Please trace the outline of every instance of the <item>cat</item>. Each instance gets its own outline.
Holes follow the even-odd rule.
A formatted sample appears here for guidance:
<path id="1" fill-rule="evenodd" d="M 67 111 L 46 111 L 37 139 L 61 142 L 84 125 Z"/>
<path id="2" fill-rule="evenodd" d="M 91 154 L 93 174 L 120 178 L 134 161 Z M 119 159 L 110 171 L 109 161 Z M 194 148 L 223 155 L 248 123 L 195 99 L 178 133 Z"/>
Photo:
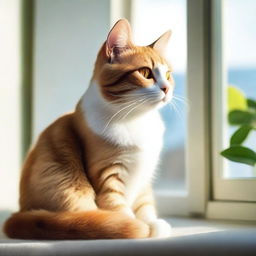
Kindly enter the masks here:
<path id="1" fill-rule="evenodd" d="M 23 166 L 20 184 L 20 211 L 14 214 L 5 222 L 4 231 L 10 238 L 33 239 L 91 239 L 168 237 L 171 233 L 171 226 L 164 220 L 157 217 L 151 185 L 153 176 L 159 160 L 159 156 L 162 146 L 164 127 L 158 109 L 170 101 L 173 95 L 174 83 L 170 65 L 165 58 L 165 53 L 172 31 L 167 31 L 157 40 L 149 46 L 135 46 L 132 40 L 131 27 L 127 20 L 121 19 L 111 29 L 106 40 L 98 53 L 92 78 L 89 87 L 78 103 L 74 111 L 59 118 L 41 133 L 36 143 L 30 151 Z"/>

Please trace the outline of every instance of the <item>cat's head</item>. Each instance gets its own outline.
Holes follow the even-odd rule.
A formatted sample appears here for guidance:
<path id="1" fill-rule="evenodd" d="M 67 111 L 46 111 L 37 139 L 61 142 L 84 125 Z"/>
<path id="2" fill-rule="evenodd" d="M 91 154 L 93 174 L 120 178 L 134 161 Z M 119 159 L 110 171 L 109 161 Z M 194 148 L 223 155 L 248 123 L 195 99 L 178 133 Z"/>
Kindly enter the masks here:
<path id="1" fill-rule="evenodd" d="M 131 104 L 130 108 L 133 108 L 141 111 L 159 107 L 171 100 L 173 94 L 174 82 L 171 68 L 165 58 L 165 51 L 171 34 L 171 30 L 165 33 L 153 43 L 148 46 L 137 46 L 133 44 L 130 25 L 127 20 L 122 19 L 117 22 L 109 33 L 106 41 L 103 45 L 97 57 L 93 78 L 97 83 L 104 99 L 111 104 L 122 107 Z"/>

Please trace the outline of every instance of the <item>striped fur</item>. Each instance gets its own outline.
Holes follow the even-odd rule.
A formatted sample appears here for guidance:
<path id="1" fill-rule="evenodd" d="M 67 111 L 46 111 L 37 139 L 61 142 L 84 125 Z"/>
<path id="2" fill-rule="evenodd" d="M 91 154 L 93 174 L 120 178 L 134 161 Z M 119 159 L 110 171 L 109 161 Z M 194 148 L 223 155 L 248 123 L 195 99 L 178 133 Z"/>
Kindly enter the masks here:
<path id="1" fill-rule="evenodd" d="M 157 218 L 151 186 L 151 181 L 158 163 L 162 142 L 164 127 L 157 109 L 166 103 L 171 97 L 174 85 L 169 66 L 158 47 L 167 44 L 170 33 L 165 34 L 152 45 L 143 47 L 136 46 L 132 43 L 130 27 L 126 20 L 120 20 L 114 27 L 99 52 L 90 86 L 79 102 L 74 112 L 62 116 L 44 130 L 29 153 L 23 166 L 20 187 L 20 211 L 9 218 L 4 227 L 5 233 L 12 238 L 35 239 L 87 239 L 164 237 L 170 235 L 170 226 L 164 221 Z"/>

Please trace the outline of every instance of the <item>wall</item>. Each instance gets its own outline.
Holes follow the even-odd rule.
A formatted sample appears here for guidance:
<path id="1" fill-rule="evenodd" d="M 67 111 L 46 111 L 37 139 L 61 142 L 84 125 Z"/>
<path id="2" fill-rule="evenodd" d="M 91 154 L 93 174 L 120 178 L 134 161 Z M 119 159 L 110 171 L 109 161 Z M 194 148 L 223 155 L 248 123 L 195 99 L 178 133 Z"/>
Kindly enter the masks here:
<path id="1" fill-rule="evenodd" d="M 20 65 L 21 61 L 21 50 L 20 52 L 21 43 L 20 8 L 21 10 L 20 0 L 0 0 L 0 33 L 1 37 L 0 44 L 0 124 L 0 210 L 16 209 L 17 207 L 19 170 L 20 170 L 21 147 L 21 119 L 20 121 L 21 107 L 20 95 L 21 89 L 21 69 Z"/>
<path id="2" fill-rule="evenodd" d="M 33 138 L 35 139 L 42 130 L 51 122 L 64 113 L 73 109 L 76 103 L 86 89 L 90 79 L 96 55 L 101 45 L 106 38 L 110 25 L 110 14 L 111 0 L 54 0 L 37 0 L 36 5 L 34 63 L 33 113 Z"/>

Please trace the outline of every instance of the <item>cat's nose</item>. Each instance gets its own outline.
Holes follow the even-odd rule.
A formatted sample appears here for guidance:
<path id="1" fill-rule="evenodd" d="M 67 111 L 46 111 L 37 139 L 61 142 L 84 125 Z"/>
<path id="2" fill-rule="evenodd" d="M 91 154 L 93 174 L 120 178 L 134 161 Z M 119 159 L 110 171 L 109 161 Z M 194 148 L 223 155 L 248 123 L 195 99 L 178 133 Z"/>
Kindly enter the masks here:
<path id="1" fill-rule="evenodd" d="M 169 87 L 167 84 L 162 84 L 160 87 L 160 88 L 166 95 L 168 93 Z"/>

